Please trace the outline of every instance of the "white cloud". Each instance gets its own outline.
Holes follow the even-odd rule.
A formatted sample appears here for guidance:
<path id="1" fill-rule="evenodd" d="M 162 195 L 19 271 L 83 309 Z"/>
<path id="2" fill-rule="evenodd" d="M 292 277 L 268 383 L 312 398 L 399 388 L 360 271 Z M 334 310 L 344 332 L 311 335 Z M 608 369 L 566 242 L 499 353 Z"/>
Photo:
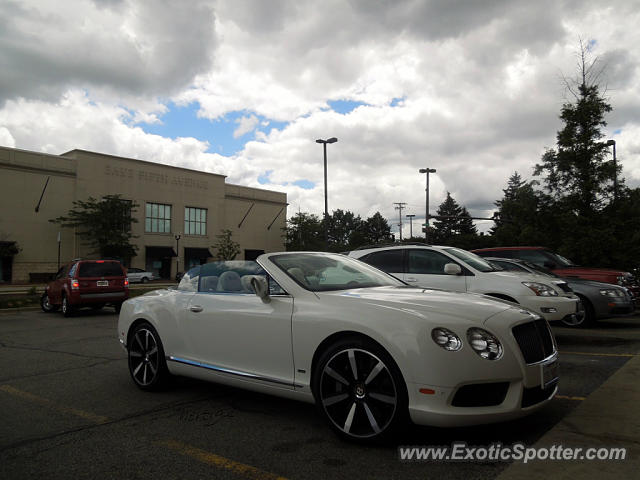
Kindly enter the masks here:
<path id="1" fill-rule="evenodd" d="M 253 131 L 260 122 L 258 118 L 254 115 L 249 116 L 244 116 L 236 120 L 238 126 L 233 133 L 233 137 L 237 139 L 248 133 Z"/>

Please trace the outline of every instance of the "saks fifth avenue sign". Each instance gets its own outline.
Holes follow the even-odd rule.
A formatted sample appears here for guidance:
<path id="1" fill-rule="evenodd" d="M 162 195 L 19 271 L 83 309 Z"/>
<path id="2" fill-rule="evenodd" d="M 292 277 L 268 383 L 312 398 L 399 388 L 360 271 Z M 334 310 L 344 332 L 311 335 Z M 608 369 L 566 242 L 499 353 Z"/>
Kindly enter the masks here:
<path id="1" fill-rule="evenodd" d="M 208 189 L 207 181 L 192 178 L 185 176 L 164 174 L 124 167 L 119 167 L 110 165 L 106 165 L 104 171 L 105 175 L 114 177 L 125 178 L 142 182 L 176 186 L 188 188 L 195 188 L 204 190 Z"/>

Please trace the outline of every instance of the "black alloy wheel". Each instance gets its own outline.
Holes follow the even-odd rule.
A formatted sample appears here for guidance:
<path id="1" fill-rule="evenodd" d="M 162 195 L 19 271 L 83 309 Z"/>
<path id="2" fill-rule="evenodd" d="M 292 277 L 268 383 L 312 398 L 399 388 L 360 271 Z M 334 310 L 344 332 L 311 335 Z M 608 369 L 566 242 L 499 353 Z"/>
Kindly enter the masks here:
<path id="1" fill-rule="evenodd" d="M 579 295 L 580 300 L 578 306 L 578 310 L 575 315 L 565 317 L 560 321 L 564 326 L 572 328 L 587 328 L 592 326 L 595 322 L 595 313 L 593 307 L 587 299 Z"/>
<path id="2" fill-rule="evenodd" d="M 339 342 L 325 352 L 321 358 L 314 376 L 314 392 L 318 407 L 338 434 L 349 440 L 374 441 L 391 436 L 407 418 L 407 398 L 406 387 L 398 368 L 389 355 L 375 343 L 358 339 L 349 342 Z"/>
<path id="3" fill-rule="evenodd" d="M 156 390 L 165 386 L 169 375 L 165 360 L 163 347 L 157 331 L 148 323 L 144 322 L 136 326 L 134 330 L 129 336 L 128 349 L 128 360 L 129 370 L 132 378 L 138 387 L 144 390 Z"/>

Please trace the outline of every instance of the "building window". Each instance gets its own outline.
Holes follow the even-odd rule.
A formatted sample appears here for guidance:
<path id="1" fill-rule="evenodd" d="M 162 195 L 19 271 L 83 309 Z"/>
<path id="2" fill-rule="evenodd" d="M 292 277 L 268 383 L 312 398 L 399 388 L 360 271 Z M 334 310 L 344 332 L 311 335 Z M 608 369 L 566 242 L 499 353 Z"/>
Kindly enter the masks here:
<path id="1" fill-rule="evenodd" d="M 185 207 L 185 218 L 184 233 L 188 235 L 206 235 L 206 224 L 207 210 L 205 209 L 189 207 Z"/>
<path id="2" fill-rule="evenodd" d="M 171 206 L 162 204 L 150 203 L 146 203 L 145 228 L 145 232 L 158 233 L 171 233 Z"/>

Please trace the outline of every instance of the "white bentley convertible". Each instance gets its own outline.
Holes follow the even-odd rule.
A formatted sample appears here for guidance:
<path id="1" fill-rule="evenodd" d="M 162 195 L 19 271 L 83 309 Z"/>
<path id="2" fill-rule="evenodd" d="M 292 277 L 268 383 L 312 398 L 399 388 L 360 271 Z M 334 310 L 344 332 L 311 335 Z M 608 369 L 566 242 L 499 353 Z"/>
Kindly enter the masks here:
<path id="1" fill-rule="evenodd" d="M 185 274 L 177 289 L 158 290 L 124 302 L 118 324 L 118 338 L 127 352 L 130 375 L 138 387 L 148 390 L 160 387 L 171 374 L 188 376 L 316 403 L 336 432 L 351 439 L 373 439 L 391 433 L 408 418 L 419 425 L 452 426 L 488 423 L 520 417 L 545 405 L 557 392 L 557 349 L 546 320 L 512 304 L 482 296 L 412 287 L 360 261 L 337 254 L 290 252 L 261 255 L 256 262 L 242 261 L 215 262 L 196 267 Z"/>

